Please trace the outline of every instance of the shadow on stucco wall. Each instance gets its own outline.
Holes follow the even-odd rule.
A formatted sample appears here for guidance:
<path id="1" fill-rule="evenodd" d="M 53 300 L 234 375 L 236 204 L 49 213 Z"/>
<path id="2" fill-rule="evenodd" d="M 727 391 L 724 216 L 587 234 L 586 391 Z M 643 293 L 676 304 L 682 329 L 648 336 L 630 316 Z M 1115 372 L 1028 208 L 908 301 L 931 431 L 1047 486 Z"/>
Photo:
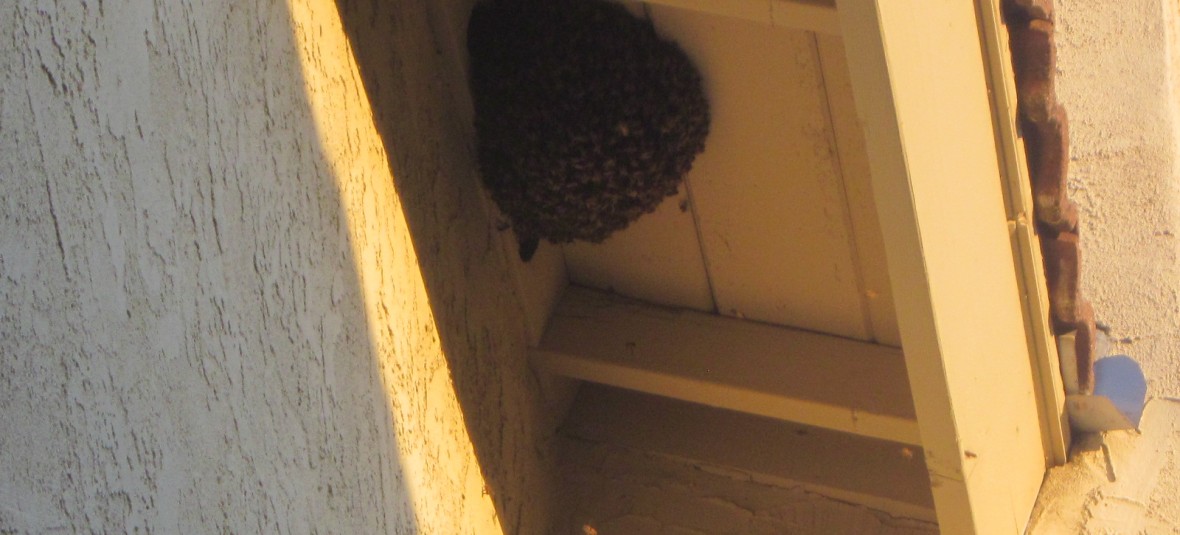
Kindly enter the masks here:
<path id="1" fill-rule="evenodd" d="M 476 168 L 471 102 L 466 81 L 466 24 L 473 0 L 336 0 L 373 110 L 374 118 L 388 154 L 396 188 L 410 231 L 453 385 L 485 483 L 504 533 L 552 533 L 550 498 L 555 495 L 555 456 L 552 442 L 554 413 L 545 407 L 538 380 L 527 364 L 525 324 L 502 243 Z"/>
<path id="2" fill-rule="evenodd" d="M 64 2 L 36 7 L 23 2 L 0 4 L 0 145 L 0 199 L 0 356 L 0 532 L 139 532 L 408 533 L 420 531 L 396 442 L 366 320 L 366 295 L 360 284 L 338 181 L 317 137 L 286 2 L 159 1 L 133 3 Z"/>

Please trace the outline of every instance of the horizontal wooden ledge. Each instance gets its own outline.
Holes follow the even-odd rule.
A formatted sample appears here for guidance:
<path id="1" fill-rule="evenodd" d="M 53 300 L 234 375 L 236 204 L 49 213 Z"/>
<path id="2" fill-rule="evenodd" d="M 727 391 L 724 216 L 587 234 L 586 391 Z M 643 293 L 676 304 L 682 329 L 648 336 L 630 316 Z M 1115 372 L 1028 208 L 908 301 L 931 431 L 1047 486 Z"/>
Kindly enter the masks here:
<path id="1" fill-rule="evenodd" d="M 659 307 L 571 285 L 558 303 L 538 347 L 529 349 L 534 367 L 551 373 L 652 394 L 782 420 L 913 445 L 921 443 L 901 350 L 842 338 L 681 309 Z"/>
<path id="2" fill-rule="evenodd" d="M 709 465 L 748 472 L 755 481 L 788 487 L 798 485 L 809 491 L 842 501 L 859 504 L 897 516 L 935 522 L 934 506 L 923 450 L 917 447 L 805 426 L 593 384 L 584 384 L 579 391 L 561 431 L 563 435 L 592 443 L 608 444 L 642 451 L 659 453 Z"/>
<path id="3" fill-rule="evenodd" d="M 666 6 L 743 19 L 779 27 L 836 35 L 840 35 L 840 24 L 834 1 L 829 0 L 647 0 L 648 4 Z"/>

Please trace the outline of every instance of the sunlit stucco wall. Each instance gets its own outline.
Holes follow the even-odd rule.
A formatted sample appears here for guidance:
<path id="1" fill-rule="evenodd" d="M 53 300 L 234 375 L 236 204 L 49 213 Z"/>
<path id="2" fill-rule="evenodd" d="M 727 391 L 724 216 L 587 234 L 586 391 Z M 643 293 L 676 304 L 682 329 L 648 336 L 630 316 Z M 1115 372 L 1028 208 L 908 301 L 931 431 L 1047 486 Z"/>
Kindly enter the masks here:
<path id="1" fill-rule="evenodd" d="M 1128 354 L 1142 365 L 1148 377 L 1150 400 L 1139 432 L 1118 431 L 1102 436 L 1080 437 L 1070 464 L 1049 471 L 1033 521 L 1032 534 L 1176 533 L 1180 508 L 1180 403 L 1167 399 L 1180 397 L 1180 232 L 1180 161 L 1177 150 L 1180 134 L 1180 0 L 1056 0 L 1056 40 L 1058 51 L 1057 93 L 1070 115 L 1070 196 L 1080 207 L 1083 293 L 1094 303 L 1097 320 L 1114 340 L 1112 351 Z"/>
<path id="2" fill-rule="evenodd" d="M 366 23 L 394 28 L 379 41 L 350 44 L 335 1 L 80 1 L 0 2 L 0 531 L 359 533 L 541 533 L 547 507 L 547 445 L 539 442 L 536 387 L 523 362 L 524 331 L 495 230 L 479 202 L 470 150 L 462 67 L 456 43 L 467 7 L 464 2 L 340 2 L 346 13 L 372 12 Z M 361 47 L 397 66 L 364 83 L 354 53 Z M 382 107 L 370 103 L 369 91 L 384 95 Z"/>
<path id="3" fill-rule="evenodd" d="M 1058 59 L 1057 95 L 1070 115 L 1070 197 L 1079 205 L 1083 292 L 1094 304 L 1097 320 L 1115 342 L 1114 351 L 1130 355 L 1146 368 L 1151 395 L 1180 397 L 1180 191 L 1180 161 L 1177 157 L 1180 101 L 1180 2 L 1173 0 L 1141 0 L 1112 2 L 1100 0 L 1057 0 L 1056 20 Z"/>

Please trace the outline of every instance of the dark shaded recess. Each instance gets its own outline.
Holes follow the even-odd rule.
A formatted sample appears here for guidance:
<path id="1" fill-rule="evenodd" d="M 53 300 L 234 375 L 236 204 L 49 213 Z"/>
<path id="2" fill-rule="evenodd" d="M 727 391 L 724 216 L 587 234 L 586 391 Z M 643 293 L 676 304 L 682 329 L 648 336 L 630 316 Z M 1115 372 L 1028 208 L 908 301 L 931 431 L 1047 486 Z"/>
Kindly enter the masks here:
<path id="1" fill-rule="evenodd" d="M 561 244 L 577 240 L 600 242 L 656 208 L 663 199 L 676 193 L 680 182 L 704 147 L 709 125 L 709 110 L 698 71 L 679 46 L 658 36 L 650 22 L 635 18 L 619 5 L 597 0 L 496 0 L 475 5 L 467 32 L 480 168 L 484 183 L 521 240 L 523 258 L 538 238 Z"/>

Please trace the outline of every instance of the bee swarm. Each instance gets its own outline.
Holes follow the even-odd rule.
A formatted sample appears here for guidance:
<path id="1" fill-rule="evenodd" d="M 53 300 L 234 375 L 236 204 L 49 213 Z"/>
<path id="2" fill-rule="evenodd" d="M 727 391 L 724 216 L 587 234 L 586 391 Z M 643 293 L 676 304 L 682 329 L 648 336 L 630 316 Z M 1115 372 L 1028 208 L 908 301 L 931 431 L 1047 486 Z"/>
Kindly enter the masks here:
<path id="1" fill-rule="evenodd" d="M 480 169 L 486 187 L 522 241 L 544 239 L 560 244 L 578 240 L 600 242 L 652 210 L 667 196 L 674 195 L 697 154 L 702 151 L 709 126 L 709 110 L 698 71 L 677 44 L 660 38 L 649 21 L 635 18 L 621 6 L 600 0 L 495 0 L 476 4 L 469 23 L 468 38 Z"/>

